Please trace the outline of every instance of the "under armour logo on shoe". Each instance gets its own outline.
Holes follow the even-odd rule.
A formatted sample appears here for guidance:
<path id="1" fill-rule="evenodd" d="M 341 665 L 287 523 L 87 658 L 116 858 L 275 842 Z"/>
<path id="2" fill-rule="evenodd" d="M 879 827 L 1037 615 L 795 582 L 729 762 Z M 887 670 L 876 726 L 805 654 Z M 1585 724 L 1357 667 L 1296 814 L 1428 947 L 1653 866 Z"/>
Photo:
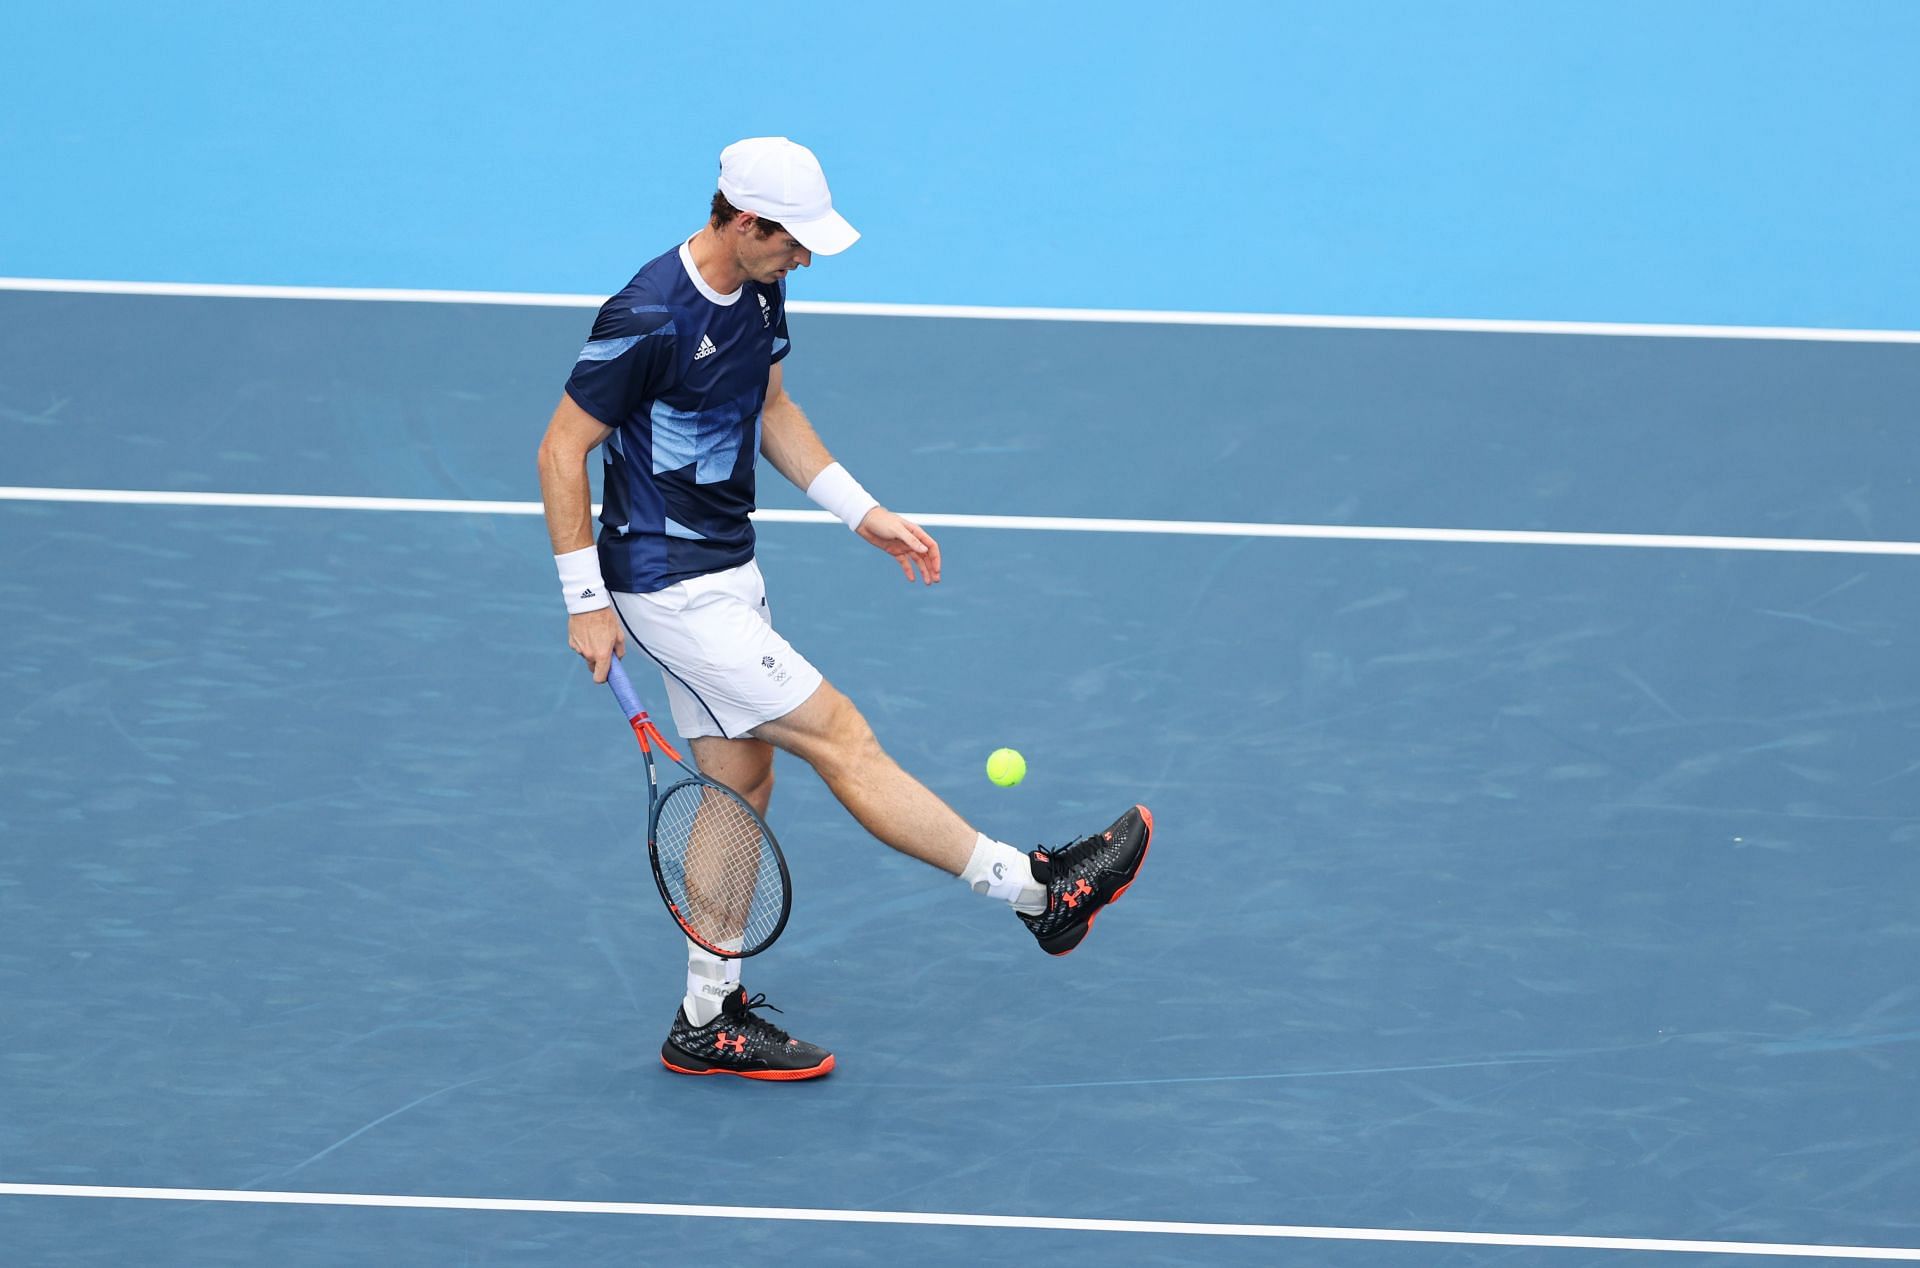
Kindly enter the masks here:
<path id="1" fill-rule="evenodd" d="M 703 333 L 693 359 L 696 362 L 718 352 L 717 348 L 713 343 L 708 335 Z"/>
<path id="2" fill-rule="evenodd" d="M 1088 880 L 1083 877 L 1075 881 L 1074 886 L 1061 895 L 1063 901 L 1071 908 L 1077 908 L 1081 899 L 1092 894 L 1093 889 Z"/>
<path id="3" fill-rule="evenodd" d="M 742 1034 L 736 1034 L 730 1037 L 728 1032 L 720 1031 L 715 1041 L 716 1048 L 722 1051 L 728 1050 L 731 1044 L 731 1051 L 736 1055 L 743 1054 L 746 1043 L 746 1036 Z"/>

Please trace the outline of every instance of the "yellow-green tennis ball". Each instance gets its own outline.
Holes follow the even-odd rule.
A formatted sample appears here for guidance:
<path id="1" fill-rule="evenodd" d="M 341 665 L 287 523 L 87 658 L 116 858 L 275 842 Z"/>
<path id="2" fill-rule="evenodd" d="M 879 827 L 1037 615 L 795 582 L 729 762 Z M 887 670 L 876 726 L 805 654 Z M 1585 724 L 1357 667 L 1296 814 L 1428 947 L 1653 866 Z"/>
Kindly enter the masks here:
<path id="1" fill-rule="evenodd" d="M 1007 787 L 1018 785 L 1025 778 L 1027 767 L 1025 759 L 1018 751 L 1004 747 L 996 750 L 987 758 L 986 769 L 989 779 L 998 786 Z"/>

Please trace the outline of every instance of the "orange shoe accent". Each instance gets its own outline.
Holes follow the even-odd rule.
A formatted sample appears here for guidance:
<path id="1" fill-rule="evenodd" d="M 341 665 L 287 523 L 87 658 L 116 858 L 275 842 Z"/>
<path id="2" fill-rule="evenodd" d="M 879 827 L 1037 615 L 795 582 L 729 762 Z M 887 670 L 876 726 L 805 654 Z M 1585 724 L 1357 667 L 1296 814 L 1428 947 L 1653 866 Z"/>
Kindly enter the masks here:
<path id="1" fill-rule="evenodd" d="M 824 1076 L 835 1068 L 835 1058 L 830 1054 L 815 1067 L 797 1070 L 737 1071 L 721 1068 L 694 1070 L 675 1065 L 663 1055 L 661 1060 L 666 1069 L 679 1074 L 696 1076 L 727 1075 L 762 1081 L 798 1081 Z"/>

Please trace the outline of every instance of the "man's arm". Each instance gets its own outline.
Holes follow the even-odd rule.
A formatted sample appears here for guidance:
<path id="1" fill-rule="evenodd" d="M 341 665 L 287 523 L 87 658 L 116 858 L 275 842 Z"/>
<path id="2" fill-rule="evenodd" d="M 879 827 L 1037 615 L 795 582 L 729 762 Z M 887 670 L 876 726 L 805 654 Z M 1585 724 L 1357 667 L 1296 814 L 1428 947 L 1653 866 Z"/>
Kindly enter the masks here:
<path id="1" fill-rule="evenodd" d="M 563 393 L 537 451 L 538 476 L 552 547 L 556 557 L 592 547 L 591 488 L 585 457 L 613 432 Z M 624 653 L 624 633 L 603 586 L 604 607 L 570 614 L 568 644 L 588 662 L 597 683 L 605 681 L 611 658 Z"/>
<path id="2" fill-rule="evenodd" d="M 770 370 L 766 400 L 763 410 L 761 452 L 781 474 L 803 491 L 833 460 L 804 413 L 784 390 L 782 364 L 775 363 Z"/>
<path id="3" fill-rule="evenodd" d="M 761 453 L 784 476 L 803 491 L 809 491 L 815 480 L 835 462 L 802 410 L 784 390 L 782 365 L 777 363 L 771 367 L 762 419 Z M 916 564 L 923 582 L 930 584 L 940 580 L 940 551 L 937 542 L 916 524 L 877 504 L 853 528 L 862 539 L 894 556 L 909 581 L 915 579 Z"/>

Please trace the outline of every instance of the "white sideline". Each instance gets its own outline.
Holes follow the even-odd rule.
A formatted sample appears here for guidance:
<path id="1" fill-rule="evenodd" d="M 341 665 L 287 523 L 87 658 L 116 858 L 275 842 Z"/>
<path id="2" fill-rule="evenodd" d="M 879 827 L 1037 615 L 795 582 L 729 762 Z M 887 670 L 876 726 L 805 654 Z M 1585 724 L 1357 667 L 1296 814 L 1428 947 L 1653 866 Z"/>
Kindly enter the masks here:
<path id="1" fill-rule="evenodd" d="M 1647 337 L 1920 344 L 1920 331 L 1770 326 L 1324 315 L 814 301 L 796 300 L 788 307 L 796 314 L 1070 322 Z M 606 296 L 561 293 L 195 283 L 0 277 L 0 291 L 185 297 L 467 304 L 548 307 L 597 308 Z"/>
<path id="2" fill-rule="evenodd" d="M 459 1197 L 15 1183 L 0 1183 L 0 1196 L 46 1197 L 521 1212 L 965 1227 L 1118 1233 L 1525 1247 L 1920 1262 L 1920 1249 L 1729 1241 L 1542 1235 L 1400 1229 L 1385 1229 L 924 1212 Z"/>
<path id="3" fill-rule="evenodd" d="M 1863 540 L 1293 524 L 1252 522 L 1124 519 L 902 512 L 920 524 L 930 527 L 1330 540 L 1724 550 L 1867 555 L 1920 555 L 1920 542 Z M 526 515 L 543 514 L 540 502 L 321 495 L 0 486 L 0 500 L 105 504 Z M 838 524 L 837 518 L 821 510 L 762 509 L 753 516 L 762 523 Z"/>

